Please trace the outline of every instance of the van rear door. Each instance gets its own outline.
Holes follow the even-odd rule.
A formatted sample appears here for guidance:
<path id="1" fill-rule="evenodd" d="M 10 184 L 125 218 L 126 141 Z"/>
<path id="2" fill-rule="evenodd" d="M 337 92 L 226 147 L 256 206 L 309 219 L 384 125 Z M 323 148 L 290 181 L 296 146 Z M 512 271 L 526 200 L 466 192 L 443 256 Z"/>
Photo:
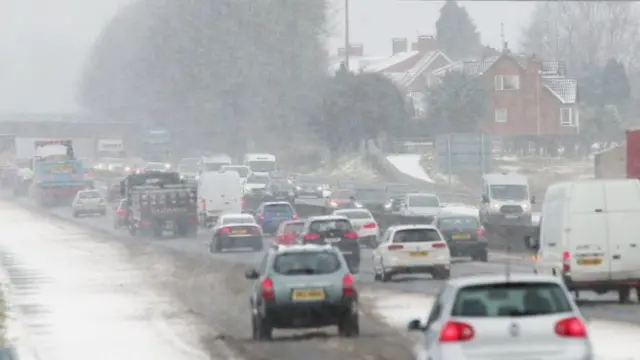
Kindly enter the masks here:
<path id="1" fill-rule="evenodd" d="M 611 279 L 617 280 L 640 279 L 640 264 L 638 260 L 640 256 L 640 186 L 637 180 L 609 180 L 604 184 L 607 206 L 608 228 L 611 252 Z"/>
<path id="2" fill-rule="evenodd" d="M 564 250 L 568 253 L 571 268 L 569 276 L 575 281 L 602 281 L 609 280 L 611 261 L 608 226 L 608 220 L 606 211 L 604 185 L 599 181 L 581 182 L 572 184 L 571 197 L 569 203 L 569 217 L 568 226 L 563 229 L 566 235 L 566 246 Z"/>

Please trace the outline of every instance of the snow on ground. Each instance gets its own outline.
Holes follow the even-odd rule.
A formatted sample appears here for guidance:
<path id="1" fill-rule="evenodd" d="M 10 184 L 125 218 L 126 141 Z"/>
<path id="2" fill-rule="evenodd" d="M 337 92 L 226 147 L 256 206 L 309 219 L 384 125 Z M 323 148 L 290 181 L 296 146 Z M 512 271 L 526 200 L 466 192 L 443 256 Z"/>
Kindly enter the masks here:
<path id="1" fill-rule="evenodd" d="M 392 155 L 387 156 L 388 161 L 392 163 L 399 171 L 405 174 L 421 180 L 433 183 L 434 181 L 425 171 L 420 163 L 422 155 L 417 154 L 396 154 Z"/>
<path id="2" fill-rule="evenodd" d="M 377 178 L 377 175 L 372 168 L 371 165 L 366 162 L 362 156 L 351 154 L 353 155 L 346 155 L 340 158 L 336 162 L 337 166 L 330 168 L 325 168 L 317 170 L 315 173 L 322 176 L 328 176 L 332 178 L 337 178 L 342 179 L 349 178 L 347 179 L 369 180 Z"/>
<path id="3" fill-rule="evenodd" d="M 590 337 L 593 344 L 597 360 L 640 360 L 640 354 L 638 353 L 637 342 L 640 337 L 640 326 L 612 321 L 593 320 L 588 323 Z M 421 294 L 413 293 L 400 294 L 382 291 L 377 291 L 373 293 L 361 294 L 364 298 L 371 301 L 374 305 L 374 314 L 391 326 L 401 331 L 405 331 L 408 322 L 414 319 L 420 319 L 425 323 L 434 302 L 434 297 Z"/>
<path id="4" fill-rule="evenodd" d="M 74 226 L 59 222 L 0 201 L 0 215 L 3 219 L 3 225 L 0 229 L 0 250 L 2 265 L 11 279 L 12 301 L 18 312 L 30 344 L 42 360 L 74 360 L 149 359 L 158 360 L 209 359 L 200 348 L 198 335 L 180 306 L 153 289 L 144 269 L 136 268 L 128 262 L 126 250 L 114 243 L 92 238 L 91 234 Z"/>

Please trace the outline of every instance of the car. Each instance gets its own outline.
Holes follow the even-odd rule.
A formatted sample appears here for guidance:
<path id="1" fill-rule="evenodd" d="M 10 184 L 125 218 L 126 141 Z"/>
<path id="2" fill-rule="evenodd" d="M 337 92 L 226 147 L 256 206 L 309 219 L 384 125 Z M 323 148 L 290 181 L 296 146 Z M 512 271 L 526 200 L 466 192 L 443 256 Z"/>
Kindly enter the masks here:
<path id="1" fill-rule="evenodd" d="M 228 249 L 251 248 L 255 251 L 263 251 L 263 235 L 260 226 L 256 223 L 254 218 L 249 214 L 226 214 L 218 218 L 218 219 L 213 229 L 213 233 L 209 248 L 210 253 L 222 252 L 224 250 Z"/>
<path id="2" fill-rule="evenodd" d="M 435 218 L 433 223 L 441 232 L 448 244 L 452 256 L 456 257 L 463 256 L 467 256 L 476 261 L 488 262 L 488 244 L 485 228 L 481 225 L 477 216 L 461 214 L 441 214 Z"/>
<path id="3" fill-rule="evenodd" d="M 439 214 L 442 210 L 440 201 L 437 195 L 428 193 L 410 193 L 405 195 L 404 203 L 400 207 L 400 212 L 402 215 L 413 216 L 420 216 L 433 217 Z"/>
<path id="4" fill-rule="evenodd" d="M 410 320 L 408 329 L 419 333 L 419 339 L 414 348 L 414 359 L 446 360 L 451 359 L 461 360 L 515 358 L 540 359 L 595 359 L 585 320 L 561 279 L 548 275 L 505 273 L 492 275 L 476 275 L 448 280 L 439 294 L 425 323 L 418 319 Z"/>
<path id="5" fill-rule="evenodd" d="M 298 236 L 302 229 L 304 224 L 304 220 L 288 220 L 282 222 L 279 227 L 273 239 L 273 246 L 284 245 L 292 245 L 297 244 Z"/>
<path id="6" fill-rule="evenodd" d="M 384 206 L 384 212 L 387 213 L 396 213 L 400 212 L 405 202 L 405 195 L 394 195 L 389 198 Z"/>
<path id="7" fill-rule="evenodd" d="M 378 244 L 379 230 L 379 225 L 369 210 L 365 209 L 345 209 L 333 211 L 333 215 L 344 216 L 350 220 L 354 229 L 358 234 L 358 240 L 361 245 L 365 245 L 371 248 L 376 248 Z"/>
<path id="8" fill-rule="evenodd" d="M 296 195 L 299 197 L 312 197 L 321 199 L 325 198 L 328 194 L 330 190 L 330 184 L 329 180 L 312 175 L 299 175 L 296 179 Z"/>
<path id="9" fill-rule="evenodd" d="M 118 205 L 116 209 L 116 213 L 114 219 L 114 229 L 117 229 L 125 225 L 125 221 L 127 217 L 128 206 L 127 205 L 127 201 L 126 199 L 122 199 Z"/>
<path id="10" fill-rule="evenodd" d="M 384 209 L 387 202 L 388 195 L 386 191 L 383 187 L 374 187 L 368 186 L 368 187 L 356 189 L 356 194 L 355 198 L 359 204 L 373 212 L 378 213 L 382 213 Z"/>
<path id="11" fill-rule="evenodd" d="M 255 280 L 250 297 L 252 336 L 254 340 L 263 341 L 272 339 L 273 329 L 289 329 L 314 328 L 337 325 L 339 336 L 354 337 L 359 335 L 358 293 L 354 277 L 350 272 L 347 264 L 340 252 L 328 245 L 323 246 L 313 245 L 295 245 L 293 246 L 282 246 L 267 250 L 259 269 L 246 269 L 245 278 Z"/>
<path id="12" fill-rule="evenodd" d="M 343 255 L 352 273 L 358 273 L 361 259 L 360 247 L 358 241 L 358 235 L 348 218 L 344 216 L 328 215 L 316 216 L 307 218 L 299 235 L 299 242 L 303 244 L 308 244 L 323 245 L 328 244 L 337 248 Z"/>
<path id="13" fill-rule="evenodd" d="M 253 194 L 260 194 L 265 193 L 268 189 L 269 185 L 271 181 L 269 174 L 265 172 L 264 173 L 258 172 L 251 172 L 246 179 L 244 186 L 244 193 L 248 195 Z"/>
<path id="14" fill-rule="evenodd" d="M 281 222 L 288 220 L 294 220 L 298 218 L 295 210 L 290 203 L 280 201 L 278 202 L 266 202 L 261 204 L 255 212 L 255 217 L 257 222 L 265 233 L 275 233 L 280 225 Z"/>
<path id="15" fill-rule="evenodd" d="M 163 163 L 159 162 L 147 162 L 142 169 L 142 172 L 156 172 L 156 171 L 160 172 L 164 172 L 170 169 L 170 164 Z"/>
<path id="16" fill-rule="evenodd" d="M 250 170 L 248 166 L 238 165 L 225 165 L 220 168 L 225 171 L 233 171 L 237 172 L 240 177 L 240 182 L 243 186 L 250 172 Z"/>
<path id="17" fill-rule="evenodd" d="M 293 204 L 295 201 L 295 186 L 291 185 L 287 181 L 283 179 L 277 180 L 272 180 L 269 186 L 268 191 L 275 201 L 283 200 Z"/>
<path id="18" fill-rule="evenodd" d="M 528 182 L 528 178 L 524 175 L 515 173 L 495 173 L 483 175 L 483 187 L 482 200 L 479 207 L 480 219 L 483 224 L 486 228 L 495 227 L 531 227 L 532 207 L 535 202 L 535 196 L 530 196 L 530 187 Z"/>
<path id="19" fill-rule="evenodd" d="M 124 179 L 118 179 L 112 183 L 108 183 L 106 190 L 106 195 L 107 201 L 111 202 L 119 200 L 121 197 L 121 189 L 120 182 Z"/>
<path id="20" fill-rule="evenodd" d="M 106 216 L 106 203 L 104 198 L 98 191 L 94 190 L 81 190 L 83 191 L 78 191 L 72 203 L 72 213 L 73 217 L 77 217 L 81 215 L 92 214 L 98 214 L 102 216 Z"/>
<path id="21" fill-rule="evenodd" d="M 447 243 L 438 229 L 432 225 L 396 225 L 388 228 L 382 236 L 379 245 L 373 252 L 373 261 L 374 279 L 386 282 L 392 280 L 393 276 L 403 274 L 428 273 L 435 279 L 448 279 L 450 275 L 451 256 Z"/>
<path id="22" fill-rule="evenodd" d="M 361 208 L 364 206 L 362 204 L 358 203 L 355 199 L 356 194 L 355 190 L 349 189 L 336 189 L 327 197 L 326 202 L 326 207 L 332 209 L 357 208 Z"/>

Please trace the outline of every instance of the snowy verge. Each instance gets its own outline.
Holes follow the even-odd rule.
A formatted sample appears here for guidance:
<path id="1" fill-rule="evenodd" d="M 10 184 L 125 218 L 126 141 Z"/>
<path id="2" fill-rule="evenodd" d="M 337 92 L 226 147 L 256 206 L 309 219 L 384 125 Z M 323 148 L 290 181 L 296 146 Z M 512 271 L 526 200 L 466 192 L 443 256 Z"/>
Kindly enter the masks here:
<path id="1" fill-rule="evenodd" d="M 378 176 L 371 166 L 366 160 L 365 158 L 359 155 L 349 154 L 351 155 L 345 155 L 338 159 L 335 166 L 329 167 L 329 166 L 321 168 L 313 173 L 319 176 L 327 176 L 333 179 L 343 180 L 352 179 L 362 181 L 370 181 L 378 179 Z"/>
<path id="2" fill-rule="evenodd" d="M 387 155 L 387 160 L 396 167 L 399 171 L 416 179 L 432 183 L 434 183 L 434 181 L 425 171 L 421 164 L 422 155 L 416 154 L 393 154 L 391 155 Z"/>

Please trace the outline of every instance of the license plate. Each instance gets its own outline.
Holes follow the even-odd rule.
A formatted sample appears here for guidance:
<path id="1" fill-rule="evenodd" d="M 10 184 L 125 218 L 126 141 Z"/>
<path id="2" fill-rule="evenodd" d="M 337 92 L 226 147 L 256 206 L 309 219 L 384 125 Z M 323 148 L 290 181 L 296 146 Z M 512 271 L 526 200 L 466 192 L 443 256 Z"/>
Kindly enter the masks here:
<path id="1" fill-rule="evenodd" d="M 602 263 L 602 259 L 600 258 L 581 258 L 577 260 L 577 263 L 580 265 L 599 265 Z"/>
<path id="2" fill-rule="evenodd" d="M 341 239 L 339 238 L 326 238 L 325 241 L 327 243 L 336 243 L 341 241 Z"/>
<path id="3" fill-rule="evenodd" d="M 462 233 L 458 234 L 453 234 L 452 237 L 453 240 L 467 240 L 471 238 L 470 234 Z"/>
<path id="4" fill-rule="evenodd" d="M 292 301 L 316 301 L 325 299 L 325 293 L 323 289 L 306 289 L 304 290 L 294 290 L 292 294 Z"/>
<path id="5" fill-rule="evenodd" d="M 413 257 L 424 257 L 428 256 L 428 252 L 426 251 L 417 251 L 413 252 L 410 252 L 409 255 Z"/>
<path id="6" fill-rule="evenodd" d="M 236 229 L 231 231 L 232 234 L 246 234 L 247 232 L 247 230 L 245 229 Z"/>

